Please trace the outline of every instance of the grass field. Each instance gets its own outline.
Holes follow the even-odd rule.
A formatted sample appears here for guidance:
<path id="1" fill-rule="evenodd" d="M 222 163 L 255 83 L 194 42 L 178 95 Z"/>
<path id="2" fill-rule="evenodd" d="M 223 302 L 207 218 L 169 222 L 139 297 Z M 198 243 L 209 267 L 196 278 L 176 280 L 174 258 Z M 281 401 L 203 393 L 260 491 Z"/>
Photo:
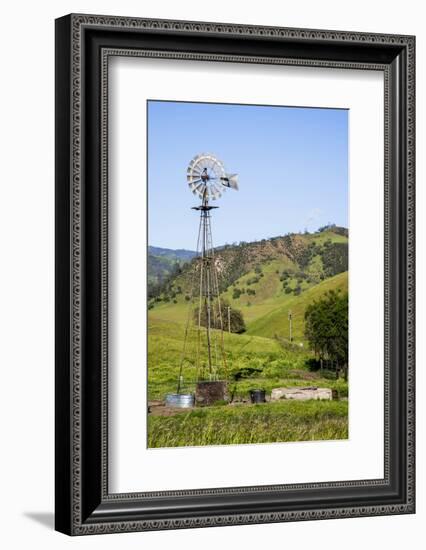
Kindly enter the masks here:
<path id="1" fill-rule="evenodd" d="M 344 272 L 328 279 L 308 289 L 299 296 L 294 296 L 284 297 L 280 300 L 275 302 L 275 307 L 264 315 L 253 320 L 248 329 L 248 333 L 266 337 L 283 336 L 287 336 L 289 330 L 288 311 L 291 310 L 293 319 L 293 334 L 296 339 L 304 340 L 304 313 L 306 308 L 309 304 L 323 296 L 329 290 L 347 290 L 348 284 L 348 273 Z"/>
<path id="2" fill-rule="evenodd" d="M 289 400 L 258 405 L 234 404 L 196 409 L 188 413 L 182 412 L 173 416 L 148 416 L 148 447 L 192 446 L 339 439 L 347 439 L 348 429 L 348 384 L 342 379 L 336 380 L 333 373 L 309 372 L 305 362 L 312 355 L 304 349 L 284 349 L 276 339 L 246 334 L 224 334 L 230 382 L 228 386 L 233 401 L 247 400 L 250 389 L 263 388 L 269 394 L 274 387 L 304 387 L 312 385 L 334 389 L 340 399 L 335 401 L 305 401 L 301 402 Z M 148 398 L 163 400 L 166 393 L 176 391 L 182 345 L 183 323 L 156 318 L 154 314 L 150 320 L 149 343 Z M 195 366 L 185 361 L 183 391 L 192 393 L 195 388 Z M 253 375 L 234 381 L 233 374 L 248 366 L 257 369 Z M 193 334 L 189 339 L 189 346 L 195 345 Z"/>
<path id="3" fill-rule="evenodd" d="M 315 284 L 303 284 L 303 292 L 298 296 L 283 293 L 280 273 L 289 267 L 274 260 L 262 265 L 263 275 L 256 284 L 250 286 L 256 289 L 256 296 L 250 296 L 250 306 L 246 296 L 232 300 L 232 288 L 225 295 L 232 306 L 242 310 L 248 330 L 242 334 L 224 333 L 224 345 L 226 352 L 228 388 L 233 401 L 228 405 L 201 408 L 168 416 L 148 415 L 148 447 L 166 447 L 344 439 L 348 437 L 348 383 L 341 379 L 336 380 L 333 373 L 310 372 L 306 361 L 313 357 L 304 338 L 304 312 L 307 306 L 330 289 L 347 289 L 349 275 L 345 272 Z M 176 392 L 180 364 L 183 356 L 183 385 L 180 391 L 191 392 L 195 391 L 196 373 L 194 361 L 197 333 L 191 322 L 185 352 L 182 356 L 183 342 L 188 311 L 188 304 L 182 295 L 177 297 L 176 303 L 160 303 L 148 311 L 148 400 L 163 400 L 166 394 Z M 273 388 L 314 386 L 334 389 L 338 399 L 331 401 L 297 401 L 287 400 L 256 405 L 242 404 L 237 402 L 248 399 L 250 389 L 263 388 L 269 394 Z M 295 345 L 288 345 L 288 310 L 293 314 L 293 334 Z M 236 286 L 247 286 L 247 280 L 255 275 L 251 271 L 236 282 Z M 237 374 L 248 368 L 253 372 L 239 378 Z"/>
<path id="4" fill-rule="evenodd" d="M 232 334 L 224 333 L 224 344 L 226 352 L 228 374 L 231 381 L 234 374 L 248 367 L 257 371 L 251 376 L 229 384 L 231 392 L 238 398 L 246 396 L 249 390 L 260 387 L 268 391 L 275 387 L 284 386 L 304 386 L 313 384 L 337 390 L 340 397 L 348 397 L 348 384 L 341 379 L 336 380 L 326 373 L 323 377 L 317 372 L 310 372 L 306 366 L 306 361 L 311 357 L 311 353 L 303 348 L 287 349 L 281 345 L 277 339 L 245 334 Z M 181 358 L 184 328 L 182 324 L 162 319 L 153 319 L 150 315 L 148 346 L 148 399 L 163 399 L 165 394 L 176 390 Z M 190 330 L 185 356 L 183 372 L 184 376 L 184 390 L 193 391 L 195 387 L 195 366 L 189 359 L 195 354 L 196 332 Z"/>
<path id="5" fill-rule="evenodd" d="M 296 401 L 288 400 L 279 402 L 245 406 L 245 405 L 209 407 L 168 417 L 148 416 L 149 447 L 166 447 L 266 443 L 323 440 L 348 439 L 348 424 L 347 419 L 348 401 Z"/>

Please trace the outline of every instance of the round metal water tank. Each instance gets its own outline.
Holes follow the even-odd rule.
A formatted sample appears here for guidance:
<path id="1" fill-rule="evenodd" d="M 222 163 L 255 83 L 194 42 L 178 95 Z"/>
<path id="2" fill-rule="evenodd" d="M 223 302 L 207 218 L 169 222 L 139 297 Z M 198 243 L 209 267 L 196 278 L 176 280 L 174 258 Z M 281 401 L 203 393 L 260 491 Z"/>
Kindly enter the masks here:
<path id="1" fill-rule="evenodd" d="M 186 408 L 190 408 L 194 406 L 194 394 L 167 394 L 165 400 L 165 405 L 169 407 Z"/>

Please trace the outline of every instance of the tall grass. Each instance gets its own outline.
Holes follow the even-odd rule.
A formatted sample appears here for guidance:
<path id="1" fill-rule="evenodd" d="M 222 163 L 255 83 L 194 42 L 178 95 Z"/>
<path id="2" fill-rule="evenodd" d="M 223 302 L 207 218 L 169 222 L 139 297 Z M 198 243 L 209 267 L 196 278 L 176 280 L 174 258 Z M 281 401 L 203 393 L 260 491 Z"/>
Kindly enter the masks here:
<path id="1" fill-rule="evenodd" d="M 160 447 L 168 447 L 264 443 L 348 439 L 348 401 L 299 401 L 285 400 L 279 402 L 254 405 L 231 406 L 229 405 L 199 409 L 186 413 L 181 413 L 168 417 L 150 415 L 148 419 L 148 444 L 149 448 Z"/>

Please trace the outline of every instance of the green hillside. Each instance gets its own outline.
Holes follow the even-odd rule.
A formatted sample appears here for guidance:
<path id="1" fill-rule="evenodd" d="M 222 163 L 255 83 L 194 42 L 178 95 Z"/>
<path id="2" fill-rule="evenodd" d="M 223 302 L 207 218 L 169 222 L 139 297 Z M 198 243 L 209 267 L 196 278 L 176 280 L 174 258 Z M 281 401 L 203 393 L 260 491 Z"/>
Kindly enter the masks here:
<path id="1" fill-rule="evenodd" d="M 299 296 L 287 295 L 275 297 L 273 285 L 265 284 L 263 288 L 270 288 L 269 298 L 257 305 L 240 307 L 247 319 L 247 332 L 243 334 L 224 334 L 224 344 L 226 350 L 229 374 L 235 373 L 248 366 L 259 370 L 256 376 L 238 383 L 238 393 L 242 395 L 257 384 L 268 390 L 283 384 L 293 386 L 306 385 L 306 380 L 314 379 L 316 384 L 322 382 L 312 373 L 307 374 L 305 365 L 311 354 L 304 341 L 304 313 L 307 306 L 322 296 L 329 290 L 347 290 L 348 273 L 345 272 L 324 281 L 305 290 Z M 148 333 L 149 393 L 150 398 L 157 399 L 175 390 L 182 353 L 183 340 L 189 309 L 189 303 L 181 300 L 178 304 L 170 303 L 160 305 L 150 310 L 148 317 L 149 328 Z M 195 357 L 197 330 L 191 321 L 187 341 L 184 364 L 184 378 L 189 392 L 194 388 L 196 374 L 193 361 L 190 357 Z M 288 349 L 289 325 L 288 310 L 292 310 L 293 322 L 293 338 L 295 343 L 303 343 L 304 347 Z M 334 381 L 327 380 L 324 387 L 336 387 Z M 347 392 L 347 386 L 341 386 L 339 381 L 337 386 L 342 392 Z M 230 299 L 233 306 L 238 301 Z"/>
<path id="2" fill-rule="evenodd" d="M 306 368 L 306 360 L 311 356 L 309 351 L 302 348 L 284 348 L 278 339 L 248 334 L 232 334 L 224 333 L 224 344 L 226 351 L 228 375 L 231 380 L 249 366 L 254 372 L 244 376 L 231 387 L 236 396 L 244 397 L 251 388 L 261 387 L 270 392 L 274 387 L 287 386 L 305 386 L 313 383 L 320 386 L 335 389 L 343 396 L 347 395 L 348 387 L 346 381 L 321 377 L 317 372 L 309 372 Z M 184 324 L 161 318 L 150 312 L 149 317 L 148 346 L 148 399 L 162 399 L 166 393 L 176 391 L 182 352 L 183 335 L 185 329 Z M 194 390 L 196 378 L 194 361 L 197 334 L 195 329 L 189 332 L 184 359 L 183 378 L 183 390 L 190 392 Z"/>
<path id="3" fill-rule="evenodd" d="M 313 354 L 304 338 L 304 316 L 307 306 L 330 290 L 348 290 L 348 234 L 346 228 L 328 227 L 314 234 L 293 234 L 251 243 L 241 243 L 215 249 L 215 259 L 220 281 L 221 298 L 235 310 L 241 311 L 246 325 L 246 333 L 228 333 L 225 318 L 223 335 L 227 371 L 220 362 L 214 363 L 224 370 L 220 374 L 226 378 L 231 399 L 231 405 L 220 404 L 169 416 L 148 415 L 149 447 L 242 443 L 346 438 L 348 433 L 347 413 L 348 382 L 331 370 L 311 370 Z M 167 393 L 176 392 L 181 363 L 183 367 L 180 391 L 193 394 L 197 381 L 197 349 L 205 365 L 207 354 L 207 341 L 204 333 L 199 333 L 194 320 L 194 309 L 197 305 L 198 288 L 192 282 L 197 280 L 198 259 L 176 266 L 161 283 L 153 286 L 148 305 L 148 401 L 161 403 Z M 273 388 L 314 386 L 333 389 L 335 401 L 294 403 L 290 401 L 251 406 L 247 403 L 250 389 L 263 388 L 269 397 Z M 291 309 L 293 322 L 292 329 L 293 342 L 289 343 L 289 327 L 288 314 Z M 211 329 L 211 340 L 218 342 L 222 335 L 219 330 Z M 158 256 L 160 267 L 162 257 Z"/>
<path id="4" fill-rule="evenodd" d="M 347 270 L 348 239 L 345 228 L 334 228 L 311 234 L 298 234 L 251 243 L 243 243 L 218 250 L 216 254 L 222 287 L 222 298 L 226 300 L 231 307 L 242 312 L 249 334 L 272 338 L 277 336 L 287 338 L 289 334 L 288 313 L 291 309 L 293 321 L 293 338 L 297 341 L 303 340 L 303 319 L 306 306 L 329 290 L 336 289 L 347 290 L 348 281 Z M 190 303 L 191 286 L 193 278 L 194 265 L 192 261 L 177 271 L 169 281 L 163 285 L 161 293 L 151 299 L 149 306 L 152 318 L 185 323 Z M 194 288 L 193 293 L 197 296 L 198 289 Z"/>
<path id="5" fill-rule="evenodd" d="M 283 300 L 281 306 L 260 317 L 256 318 L 253 322 L 249 324 L 248 333 L 270 338 L 279 337 L 289 338 L 289 327 L 288 312 L 291 311 L 292 315 L 292 328 L 294 340 L 303 340 L 304 324 L 304 315 L 306 307 L 315 300 L 319 300 L 328 290 L 338 290 L 347 291 L 348 287 L 348 272 L 344 272 L 315 285 L 303 292 L 298 296 L 292 296 Z"/>
<path id="6" fill-rule="evenodd" d="M 149 393 L 150 398 L 161 398 L 168 392 L 175 391 L 182 354 L 182 346 L 185 327 L 184 323 L 166 319 L 161 315 L 150 312 L 149 316 L 148 347 L 148 361 L 149 367 L 148 371 Z M 224 333 L 224 343 L 226 351 L 229 371 L 238 370 L 248 360 L 251 364 L 263 365 L 276 358 L 281 357 L 281 348 L 277 340 L 255 336 Z M 195 355 L 197 333 L 194 329 L 189 332 L 184 363 L 184 382 L 192 387 L 195 383 L 196 374 L 193 359 Z"/>
<path id="7" fill-rule="evenodd" d="M 288 312 L 292 311 L 293 329 L 293 339 L 298 340 L 303 340 L 304 313 L 308 304 L 324 295 L 328 290 L 337 290 L 348 291 L 348 272 L 342 273 L 311 286 L 306 285 L 299 296 L 282 293 L 277 289 L 275 267 L 276 263 L 272 263 L 264 270 L 265 276 L 259 282 L 253 286 L 256 290 L 256 295 L 250 299 L 250 305 L 244 302 L 244 298 L 233 299 L 231 289 L 222 295 L 228 300 L 231 306 L 241 310 L 247 325 L 247 334 L 269 338 L 281 337 L 288 338 L 289 332 Z M 176 304 L 172 302 L 158 305 L 149 312 L 149 318 L 154 321 L 169 321 L 184 325 L 188 314 L 189 303 L 180 297 Z M 244 282 L 251 275 L 246 275 L 241 278 L 240 283 Z"/>
<path id="8" fill-rule="evenodd" d="M 227 245 L 215 251 L 215 260 L 219 276 L 219 283 L 222 295 L 234 305 L 243 310 L 247 321 L 249 322 L 277 307 L 282 299 L 299 295 L 308 289 L 325 280 L 347 270 L 348 260 L 348 238 L 346 229 L 337 227 L 310 234 L 295 234 L 249 243 L 241 243 L 234 245 Z M 149 308 L 161 307 L 170 303 L 179 304 L 189 300 L 191 295 L 198 295 L 197 278 L 193 276 L 198 261 L 195 259 L 179 267 L 150 294 Z"/>

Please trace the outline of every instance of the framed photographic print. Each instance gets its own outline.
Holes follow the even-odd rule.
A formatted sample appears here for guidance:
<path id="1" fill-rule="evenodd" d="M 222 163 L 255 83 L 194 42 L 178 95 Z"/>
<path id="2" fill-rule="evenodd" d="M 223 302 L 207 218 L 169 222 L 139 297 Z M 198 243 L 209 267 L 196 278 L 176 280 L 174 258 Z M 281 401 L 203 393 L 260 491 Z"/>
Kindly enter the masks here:
<path id="1" fill-rule="evenodd" d="M 69 535 L 414 513 L 414 108 L 415 37 L 72 14 L 56 20 L 56 529 Z"/>

